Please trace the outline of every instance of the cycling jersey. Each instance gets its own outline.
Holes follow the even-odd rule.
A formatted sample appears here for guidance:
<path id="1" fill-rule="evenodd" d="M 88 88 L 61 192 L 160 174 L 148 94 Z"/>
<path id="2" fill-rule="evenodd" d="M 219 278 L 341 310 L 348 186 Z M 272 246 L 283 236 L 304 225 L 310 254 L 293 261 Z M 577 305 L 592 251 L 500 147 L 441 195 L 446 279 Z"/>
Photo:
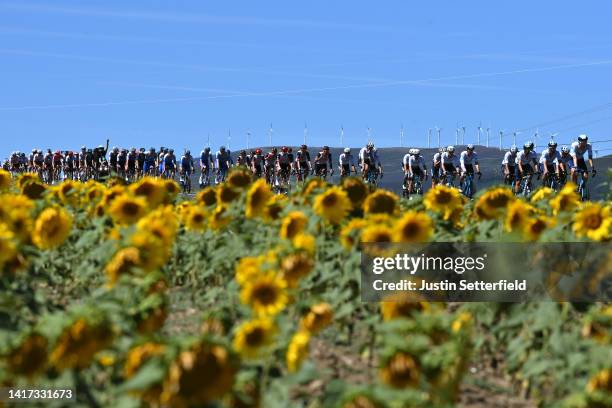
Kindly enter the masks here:
<path id="1" fill-rule="evenodd" d="M 567 167 L 572 167 L 573 163 L 573 159 L 571 155 L 569 154 L 564 155 L 562 153 L 558 159 L 559 163 L 564 165 L 567 169 Z"/>
<path id="2" fill-rule="evenodd" d="M 61 165 L 63 158 L 61 154 L 54 154 L 53 159 L 53 163 L 56 167 L 57 166 Z"/>
<path id="3" fill-rule="evenodd" d="M 546 165 L 558 164 L 561 156 L 559 152 L 555 150 L 552 154 L 547 151 L 548 150 L 544 151 L 543 151 L 539 161 L 539 163 Z"/>
<path id="4" fill-rule="evenodd" d="M 459 159 L 456 155 L 452 154 L 452 155 L 448 152 L 444 152 L 441 156 L 441 163 L 444 168 L 447 169 L 452 165 L 453 169 L 459 164 Z"/>
<path id="5" fill-rule="evenodd" d="M 220 169 L 227 169 L 229 164 L 227 163 L 231 161 L 231 157 L 228 150 L 224 152 L 218 151 L 215 156 L 216 157 L 217 165 Z"/>
<path id="6" fill-rule="evenodd" d="M 311 160 L 310 157 L 309 151 L 306 150 L 306 151 L 299 150 L 296 154 L 296 161 L 303 163 L 309 162 Z"/>
<path id="7" fill-rule="evenodd" d="M 127 155 L 124 153 L 119 153 L 117 157 L 117 162 L 118 166 L 123 167 L 125 166 L 127 159 Z"/>
<path id="8" fill-rule="evenodd" d="M 237 157 L 237 164 L 240 165 L 249 166 L 251 161 L 250 157 L 248 155 L 244 156 L 241 155 Z"/>
<path id="9" fill-rule="evenodd" d="M 41 153 L 37 153 L 34 157 L 33 159 L 34 163 L 38 165 L 42 165 L 44 160 L 44 158 L 42 154 Z"/>
<path id="10" fill-rule="evenodd" d="M 278 155 L 278 163 L 281 165 L 289 165 L 291 162 L 289 155 L 289 154 L 286 153 L 282 153 Z"/>
<path id="11" fill-rule="evenodd" d="M 517 153 L 516 159 L 516 164 L 526 165 L 527 164 L 533 163 L 538 161 L 537 153 L 533 152 L 535 151 L 530 151 L 526 152 L 525 150 L 521 150 L 521 151 Z"/>
<path id="12" fill-rule="evenodd" d="M 263 159 L 262 155 L 258 154 L 254 154 L 251 160 L 252 165 L 258 168 L 261 166 Z"/>
<path id="13" fill-rule="evenodd" d="M 579 161 L 580 160 L 584 160 L 584 154 L 588 152 L 588 159 L 592 159 L 593 157 L 592 150 L 592 146 L 590 143 L 586 143 L 585 147 L 581 148 L 578 141 L 576 141 L 571 144 L 570 149 L 570 155 L 573 157 L 577 157 Z"/>
<path id="14" fill-rule="evenodd" d="M 127 156 L 127 164 L 128 168 L 133 169 L 135 168 L 136 162 L 136 153 L 134 152 L 135 153 L 130 152 Z"/>
<path id="15" fill-rule="evenodd" d="M 348 153 L 343 153 L 339 155 L 339 163 L 342 167 L 343 166 L 347 165 L 354 166 L 354 162 L 352 154 Z"/>
<path id="16" fill-rule="evenodd" d="M 164 156 L 164 163 L 165 167 L 172 169 L 174 166 L 176 162 L 176 159 L 174 155 L 175 154 L 169 153 Z"/>
<path id="17" fill-rule="evenodd" d="M 316 157 L 315 159 L 315 163 L 319 165 L 328 165 L 328 163 L 331 169 L 332 163 L 332 158 L 330 153 L 320 152 L 319 152 Z"/>
<path id="18" fill-rule="evenodd" d="M 407 165 L 411 168 L 413 172 L 417 169 L 425 169 L 426 167 L 424 159 L 421 155 L 409 155 L 408 161 Z"/>
<path id="19" fill-rule="evenodd" d="M 66 159 L 66 163 L 68 167 L 72 168 L 76 163 L 76 158 L 73 154 L 72 156 L 67 156 Z"/>
<path id="20" fill-rule="evenodd" d="M 432 159 L 433 166 L 435 166 L 436 167 L 440 165 L 440 162 L 442 153 L 438 152 L 436 153 L 435 153 Z M 437 166 L 436 166 L 436 162 L 438 163 Z"/>
<path id="21" fill-rule="evenodd" d="M 203 151 L 201 151 L 200 156 L 200 165 L 203 166 L 209 166 L 210 164 L 211 154 L 209 150 L 209 152 Z"/>
<path id="22" fill-rule="evenodd" d="M 473 164 L 478 164 L 478 157 L 475 151 L 470 154 L 468 150 L 464 151 L 460 154 L 460 161 L 461 169 L 466 172 L 468 164 L 470 166 Z"/>
<path id="23" fill-rule="evenodd" d="M 363 147 L 360 151 L 358 156 L 360 162 L 377 164 L 380 165 L 380 162 L 377 154 L 374 150 L 370 150 L 368 151 L 367 147 Z"/>
<path id="24" fill-rule="evenodd" d="M 114 152 L 111 152 L 109 156 L 109 162 L 111 166 L 112 167 L 116 167 L 117 163 L 118 153 Z"/>
<path id="25" fill-rule="evenodd" d="M 193 166 L 193 161 L 191 156 L 189 156 L 183 155 L 181 158 L 181 168 L 184 170 L 192 170 Z"/>
<path id="26" fill-rule="evenodd" d="M 516 160 L 517 152 L 514 153 L 510 151 L 509 151 L 505 153 L 505 154 L 501 164 L 503 165 L 507 165 L 506 164 L 511 167 L 512 167 L 516 164 Z"/>

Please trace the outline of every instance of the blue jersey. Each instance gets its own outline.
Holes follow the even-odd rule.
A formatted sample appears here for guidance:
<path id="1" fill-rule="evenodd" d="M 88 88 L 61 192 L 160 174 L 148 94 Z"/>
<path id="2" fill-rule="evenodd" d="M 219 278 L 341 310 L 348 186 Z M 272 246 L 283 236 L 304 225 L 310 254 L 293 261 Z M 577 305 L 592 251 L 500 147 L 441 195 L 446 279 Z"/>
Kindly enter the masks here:
<path id="1" fill-rule="evenodd" d="M 211 154 L 210 152 L 202 151 L 200 155 L 200 164 L 202 165 L 209 166 L 210 164 Z"/>
<path id="2" fill-rule="evenodd" d="M 230 154 L 227 150 L 223 153 L 222 154 L 219 150 L 216 154 L 216 156 L 217 164 L 219 168 L 228 168 L 228 162 L 232 163 L 231 162 L 231 158 Z"/>

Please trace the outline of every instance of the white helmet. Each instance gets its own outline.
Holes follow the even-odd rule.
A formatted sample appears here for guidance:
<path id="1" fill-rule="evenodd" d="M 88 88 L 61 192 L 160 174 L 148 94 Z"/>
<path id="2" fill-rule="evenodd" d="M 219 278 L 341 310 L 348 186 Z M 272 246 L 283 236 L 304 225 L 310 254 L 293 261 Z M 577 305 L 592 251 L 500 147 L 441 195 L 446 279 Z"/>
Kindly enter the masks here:
<path id="1" fill-rule="evenodd" d="M 410 148 L 408 152 L 411 156 L 412 155 L 414 154 L 414 150 L 416 149 Z"/>
<path id="2" fill-rule="evenodd" d="M 350 153 L 351 149 L 349 147 L 345 147 L 347 148 L 344 148 L 344 153 L 346 153 L 346 154 Z"/>
<path id="3" fill-rule="evenodd" d="M 420 154 L 420 149 L 416 148 L 414 149 L 413 150 L 413 154 L 417 156 Z"/>
<path id="4" fill-rule="evenodd" d="M 582 134 L 578 136 L 578 141 L 586 141 L 588 140 L 588 136 L 586 134 Z"/>
<path id="5" fill-rule="evenodd" d="M 516 145 L 512 145 L 510 149 L 510 150 L 512 153 L 516 153 L 517 151 L 518 150 Z"/>
<path id="6" fill-rule="evenodd" d="M 570 150 L 568 146 L 564 145 L 561 148 L 561 152 L 564 153 L 569 153 Z"/>
<path id="7" fill-rule="evenodd" d="M 450 152 L 454 152 L 455 148 L 454 146 L 450 145 L 447 147 L 447 151 Z"/>

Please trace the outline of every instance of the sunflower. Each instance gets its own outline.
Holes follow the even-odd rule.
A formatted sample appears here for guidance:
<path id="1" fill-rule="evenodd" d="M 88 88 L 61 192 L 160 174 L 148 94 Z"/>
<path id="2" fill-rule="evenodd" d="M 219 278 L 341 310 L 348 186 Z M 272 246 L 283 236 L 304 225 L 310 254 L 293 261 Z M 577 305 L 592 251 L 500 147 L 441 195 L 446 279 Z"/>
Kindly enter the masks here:
<path id="1" fill-rule="evenodd" d="M 206 206 L 212 206 L 216 204 L 217 200 L 217 196 L 214 188 L 212 187 L 207 187 L 202 190 L 196 195 L 196 201 Z"/>
<path id="2" fill-rule="evenodd" d="M 135 197 L 125 194 L 123 194 L 113 200 L 109 208 L 109 213 L 115 222 L 119 224 L 133 224 L 135 223 L 146 214 L 147 206 L 145 199 L 139 197 Z"/>
<path id="3" fill-rule="evenodd" d="M 264 211 L 264 219 L 267 221 L 273 221 L 279 219 L 282 211 L 287 202 L 287 197 L 284 195 L 275 195 L 272 199 L 268 201 Z"/>
<path id="4" fill-rule="evenodd" d="M 281 238 L 288 239 L 293 239 L 297 235 L 303 232 L 308 222 L 308 218 L 303 212 L 299 211 L 292 211 L 286 215 L 281 224 L 279 234 Z"/>
<path id="5" fill-rule="evenodd" d="M 37 332 L 32 332 L 23 338 L 19 345 L 9 351 L 7 358 L 7 363 L 9 371 L 13 374 L 24 376 L 31 380 L 39 374 L 44 371 L 47 363 L 48 351 L 48 342 L 46 338 Z"/>
<path id="6" fill-rule="evenodd" d="M 414 313 L 426 312 L 431 309 L 431 303 L 421 300 L 421 297 L 414 294 L 405 294 L 401 293 L 388 296 L 382 301 L 380 303 L 380 308 L 383 320 L 387 321 L 400 318 L 412 318 Z"/>
<path id="7" fill-rule="evenodd" d="M 234 188 L 238 189 L 242 189 L 249 185 L 251 181 L 251 176 L 248 171 L 242 170 L 235 170 L 230 173 L 227 178 L 227 184 Z"/>
<path id="8" fill-rule="evenodd" d="M 536 216 L 528 220 L 523 230 L 523 237 L 530 241 L 534 241 L 538 240 L 541 234 L 546 230 L 554 226 L 555 224 L 555 220 L 551 218 L 543 216 Z"/>
<path id="9" fill-rule="evenodd" d="M 424 195 L 423 203 L 428 210 L 441 214 L 447 221 L 456 209 L 461 209 L 463 205 L 463 202 L 461 194 L 456 188 L 452 188 L 444 185 L 438 184 Z"/>
<path id="10" fill-rule="evenodd" d="M 359 240 L 359 238 L 362 229 L 368 225 L 368 223 L 366 220 L 359 218 L 353 218 L 341 229 L 340 234 L 340 241 L 343 247 L 348 250 L 351 250 Z"/>
<path id="11" fill-rule="evenodd" d="M 314 236 L 310 234 L 301 233 L 296 235 L 292 240 L 292 244 L 295 249 L 298 250 L 304 251 L 310 255 L 314 255 L 316 248 L 316 240 Z"/>
<path id="12" fill-rule="evenodd" d="M 461 312 L 453 322 L 451 325 L 451 329 L 453 333 L 457 333 L 465 330 L 471 327 L 473 320 L 471 313 L 467 312 Z"/>
<path id="13" fill-rule="evenodd" d="M 112 204 L 115 199 L 125 194 L 125 187 L 124 187 L 120 185 L 116 185 L 106 190 L 106 191 L 102 199 L 102 203 L 104 204 L 105 208 L 107 208 Z"/>
<path id="14" fill-rule="evenodd" d="M 342 180 L 341 186 L 346 192 L 352 204 L 353 209 L 359 208 L 363 203 L 368 194 L 368 188 L 364 182 L 360 178 L 354 177 L 347 177 Z"/>
<path id="15" fill-rule="evenodd" d="M 289 287 L 294 288 L 298 285 L 299 280 L 309 274 L 314 266 L 314 262 L 311 256 L 304 253 L 296 253 L 298 254 L 287 255 L 281 262 L 281 273 L 283 278 Z"/>
<path id="16" fill-rule="evenodd" d="M 199 206 L 192 206 L 186 215 L 185 226 L 187 230 L 197 231 L 201 231 L 206 228 L 207 214 L 203 208 Z"/>
<path id="17" fill-rule="evenodd" d="M 306 183 L 302 191 L 302 195 L 307 196 L 308 196 L 318 189 L 323 189 L 327 186 L 327 182 L 326 182 L 320 178 L 316 177 L 317 178 L 312 178 L 306 182 Z"/>
<path id="18" fill-rule="evenodd" d="M 510 203 L 515 200 L 515 196 L 510 189 L 504 187 L 500 187 L 489 190 L 482 194 L 476 203 L 474 209 L 474 211 L 477 217 L 482 220 L 489 220 L 494 219 L 502 215 Z"/>
<path id="19" fill-rule="evenodd" d="M 315 213 L 328 222 L 332 224 L 339 224 L 345 217 L 352 208 L 351 202 L 346 192 L 339 187 L 335 186 L 328 189 L 315 197 L 313 208 Z"/>
<path id="20" fill-rule="evenodd" d="M 11 173 L 3 169 L 0 169 L 0 190 L 5 190 L 9 188 L 11 184 L 12 178 Z"/>
<path id="21" fill-rule="evenodd" d="M 17 252 L 16 246 L 14 240 L 14 235 L 12 231 L 4 224 L 0 222 L 0 267 L 7 261 L 11 259 Z"/>
<path id="22" fill-rule="evenodd" d="M 433 233 L 433 223 L 430 217 L 426 214 L 413 211 L 407 211 L 403 217 L 398 220 L 393 228 L 393 238 L 394 242 L 412 243 L 427 242 L 431 237 Z"/>
<path id="23" fill-rule="evenodd" d="M 135 318 L 138 333 L 143 334 L 151 334 L 160 330 L 163 326 L 167 318 L 167 310 L 164 298 L 160 295 L 150 295 L 144 303 L 152 303 L 152 305 L 137 314 Z"/>
<path id="24" fill-rule="evenodd" d="M 247 193 L 245 214 L 247 218 L 252 218 L 262 216 L 268 202 L 272 198 L 273 194 L 269 186 L 264 179 L 259 179 L 250 187 Z"/>
<path id="25" fill-rule="evenodd" d="M 590 378 L 590 379 L 586 387 L 588 393 L 599 392 L 612 393 L 612 369 L 603 369 Z"/>
<path id="26" fill-rule="evenodd" d="M 140 257 L 140 253 L 138 249 L 133 247 L 128 247 L 118 251 L 107 265 L 105 269 L 110 286 L 114 285 L 122 275 L 129 274 L 133 268 L 139 266 L 141 262 Z"/>
<path id="27" fill-rule="evenodd" d="M 147 202 L 150 208 L 154 208 L 163 202 L 166 191 L 164 184 L 158 180 L 150 177 L 145 177 L 136 183 L 129 186 L 129 191 L 135 196 L 144 198 Z"/>
<path id="28" fill-rule="evenodd" d="M 227 213 L 227 208 L 223 206 L 217 206 L 214 211 L 210 214 L 208 219 L 208 223 L 212 229 L 216 231 L 220 230 L 224 228 L 229 224 L 231 220 L 231 216 Z"/>
<path id="29" fill-rule="evenodd" d="M 610 207 L 597 203 L 586 203 L 580 211 L 574 215 L 573 230 L 578 237 L 587 237 L 592 240 L 597 241 L 601 241 L 609 239 L 610 235 L 610 231 L 612 224 L 612 219 L 610 215 Z"/>
<path id="30" fill-rule="evenodd" d="M 97 352 L 107 347 L 111 342 L 113 338 L 113 334 L 109 323 L 104 320 L 96 322 L 90 322 L 83 318 L 79 318 L 70 325 L 64 328 L 55 346 L 50 355 L 50 362 L 60 371 L 67 369 L 82 369 L 88 366 Z"/>
<path id="31" fill-rule="evenodd" d="M 235 276 L 236 280 L 240 285 L 244 285 L 260 273 L 262 264 L 262 260 L 258 257 L 243 257 L 237 262 L 235 269 Z"/>
<path id="32" fill-rule="evenodd" d="M 74 206 L 77 202 L 79 197 L 79 192 L 81 184 L 69 179 L 62 182 L 62 183 L 57 186 L 57 192 L 60 199 L 62 203 Z"/>
<path id="33" fill-rule="evenodd" d="M 576 192 L 576 188 L 575 184 L 571 183 L 567 183 L 557 194 L 554 198 L 551 199 L 549 203 L 554 215 L 556 215 L 562 212 L 569 212 L 577 208 L 580 204 L 580 198 Z"/>
<path id="34" fill-rule="evenodd" d="M 418 387 L 420 377 L 420 370 L 417 362 L 410 354 L 399 351 L 394 354 L 385 364 L 380 371 L 380 377 L 383 382 L 394 388 Z"/>
<path id="35" fill-rule="evenodd" d="M 504 224 L 506 231 L 511 232 L 519 232 L 523 230 L 527 224 L 535 210 L 532 206 L 528 204 L 521 200 L 515 200 L 509 205 Z"/>
<path id="36" fill-rule="evenodd" d="M 287 282 L 274 272 L 266 272 L 253 277 L 250 281 L 246 282 L 240 293 L 240 298 L 241 302 L 251 307 L 256 314 L 262 316 L 270 316 L 278 313 L 285 308 L 289 300 L 286 290 Z"/>
<path id="37" fill-rule="evenodd" d="M 392 215 L 395 213 L 398 208 L 398 203 L 399 197 L 395 194 L 391 192 L 384 190 L 378 190 L 366 197 L 364 204 L 364 210 L 366 214 L 377 214 L 382 213 Z"/>
<path id="38" fill-rule="evenodd" d="M 310 334 L 304 331 L 297 331 L 292 338 L 287 349 L 286 360 L 288 371 L 292 373 L 298 371 L 302 363 L 307 357 L 309 352 Z"/>
<path id="39" fill-rule="evenodd" d="M 382 225 L 370 224 L 368 227 L 364 228 L 361 234 L 361 242 L 366 243 L 391 243 L 393 240 L 393 231 L 389 227 Z"/>
<path id="40" fill-rule="evenodd" d="M 258 318 L 244 323 L 239 326 L 233 340 L 233 349 L 245 359 L 255 359 L 261 356 L 273 342 L 277 329 L 273 321 L 267 318 Z"/>
<path id="41" fill-rule="evenodd" d="M 166 247 L 171 247 L 173 244 L 175 239 L 178 226 L 173 222 L 174 218 L 173 216 L 162 217 L 150 216 L 145 216 L 138 221 L 137 226 L 137 230 L 147 232 L 161 240 Z"/>
<path id="42" fill-rule="evenodd" d="M 225 183 L 217 187 L 217 201 L 222 204 L 225 205 L 229 204 L 233 201 L 240 196 L 240 191 L 226 183 Z"/>
<path id="43" fill-rule="evenodd" d="M 233 385 L 238 368 L 235 359 L 225 347 L 205 341 L 196 344 L 181 352 L 171 365 L 164 381 L 160 401 L 162 406 L 205 406 L 217 400 L 230 391 Z"/>
<path id="44" fill-rule="evenodd" d="M 3 194 L 1 196 L 0 211 L 5 212 L 20 210 L 29 212 L 34 209 L 35 205 L 31 198 L 25 195 L 19 194 Z"/>
<path id="45" fill-rule="evenodd" d="M 555 192 L 552 188 L 548 187 L 545 186 L 540 188 L 534 193 L 531 195 L 530 200 L 532 202 L 536 202 L 549 199 L 553 196 Z"/>
<path id="46" fill-rule="evenodd" d="M 351 395 L 345 399 L 340 408 L 384 408 L 387 406 L 385 404 L 377 400 L 375 397 L 364 392 L 360 392 L 356 395 Z"/>
<path id="47" fill-rule="evenodd" d="M 181 189 L 179 185 L 175 180 L 167 179 L 162 181 L 164 189 L 165 189 L 166 197 L 166 202 L 171 202 L 175 197 L 181 190 Z"/>
<path id="48" fill-rule="evenodd" d="M 131 348 L 128 352 L 123 370 L 123 376 L 126 378 L 130 378 L 134 376 L 142 366 L 154 356 L 162 355 L 166 351 L 166 346 L 159 343 L 147 342 Z"/>
<path id="49" fill-rule="evenodd" d="M 73 221 L 72 217 L 64 208 L 50 207 L 42 211 L 35 221 L 34 229 L 32 233 L 32 242 L 41 249 L 50 249 L 61 245 L 67 238 L 71 230 Z"/>
<path id="50" fill-rule="evenodd" d="M 21 193 L 31 199 L 36 200 L 42 198 L 43 194 L 47 191 L 47 187 L 36 179 L 37 180 L 27 182 L 22 185 L 21 189 Z"/>
<path id="51" fill-rule="evenodd" d="M 88 187 L 83 198 L 84 203 L 88 205 L 94 205 L 98 203 L 105 193 L 105 189 L 102 185 L 95 183 L 97 184 L 92 185 Z"/>
<path id="52" fill-rule="evenodd" d="M 323 302 L 311 306 L 308 312 L 301 320 L 300 325 L 302 329 L 313 335 L 317 334 L 326 327 L 330 325 L 333 319 L 334 313 L 330 304 Z"/>
<path id="53" fill-rule="evenodd" d="M 25 184 L 36 181 L 41 181 L 36 173 L 24 173 L 17 177 L 17 185 L 21 190 Z"/>
<path id="54" fill-rule="evenodd" d="M 145 231 L 136 231 L 130 238 L 130 242 L 132 246 L 138 249 L 140 257 L 140 262 L 139 266 L 146 271 L 150 271 L 159 268 L 165 264 L 171 254 L 169 249 L 162 240 L 151 234 Z"/>

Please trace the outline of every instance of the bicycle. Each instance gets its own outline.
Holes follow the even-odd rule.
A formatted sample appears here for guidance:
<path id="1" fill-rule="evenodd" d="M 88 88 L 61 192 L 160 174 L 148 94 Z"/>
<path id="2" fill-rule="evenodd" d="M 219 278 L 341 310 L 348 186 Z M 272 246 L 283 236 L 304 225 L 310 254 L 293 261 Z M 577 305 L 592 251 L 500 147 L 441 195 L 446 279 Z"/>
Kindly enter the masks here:
<path id="1" fill-rule="evenodd" d="M 448 187 L 454 188 L 455 184 L 456 172 L 451 173 L 447 172 L 444 172 L 442 180 L 442 184 Z"/>
<path id="2" fill-rule="evenodd" d="M 184 194 L 190 194 L 191 192 L 191 176 L 190 172 L 181 172 L 180 176 L 179 181 L 182 187 L 183 193 Z"/>
<path id="3" fill-rule="evenodd" d="M 559 179 L 557 174 L 555 173 L 547 173 L 543 181 L 543 186 L 548 187 L 555 191 L 559 191 Z"/>
<path id="4" fill-rule="evenodd" d="M 581 171 L 579 174 L 580 179 L 578 182 L 578 187 L 577 191 L 580 197 L 582 202 L 590 200 L 590 190 L 588 184 L 588 179 L 584 177 L 589 173 L 586 171 Z"/>
<path id="5" fill-rule="evenodd" d="M 377 187 L 379 172 L 377 168 L 369 167 L 366 176 L 366 183 Z M 380 178 L 382 178 L 382 174 L 380 174 Z"/>
<path id="6" fill-rule="evenodd" d="M 278 174 L 276 181 L 276 189 L 278 194 L 284 194 L 288 195 L 291 190 L 291 186 L 290 177 L 291 171 L 287 169 L 283 170 L 281 169 Z"/>
<path id="7" fill-rule="evenodd" d="M 531 183 L 534 173 L 529 173 L 522 177 L 520 185 L 519 195 L 522 195 L 523 197 L 527 197 L 531 194 L 532 190 L 532 186 Z"/>
<path id="8" fill-rule="evenodd" d="M 472 172 L 468 172 L 465 177 L 462 183 L 461 188 L 463 195 L 469 199 L 473 199 L 474 189 L 474 173 Z M 479 175 L 479 180 L 480 178 L 480 173 Z"/>

